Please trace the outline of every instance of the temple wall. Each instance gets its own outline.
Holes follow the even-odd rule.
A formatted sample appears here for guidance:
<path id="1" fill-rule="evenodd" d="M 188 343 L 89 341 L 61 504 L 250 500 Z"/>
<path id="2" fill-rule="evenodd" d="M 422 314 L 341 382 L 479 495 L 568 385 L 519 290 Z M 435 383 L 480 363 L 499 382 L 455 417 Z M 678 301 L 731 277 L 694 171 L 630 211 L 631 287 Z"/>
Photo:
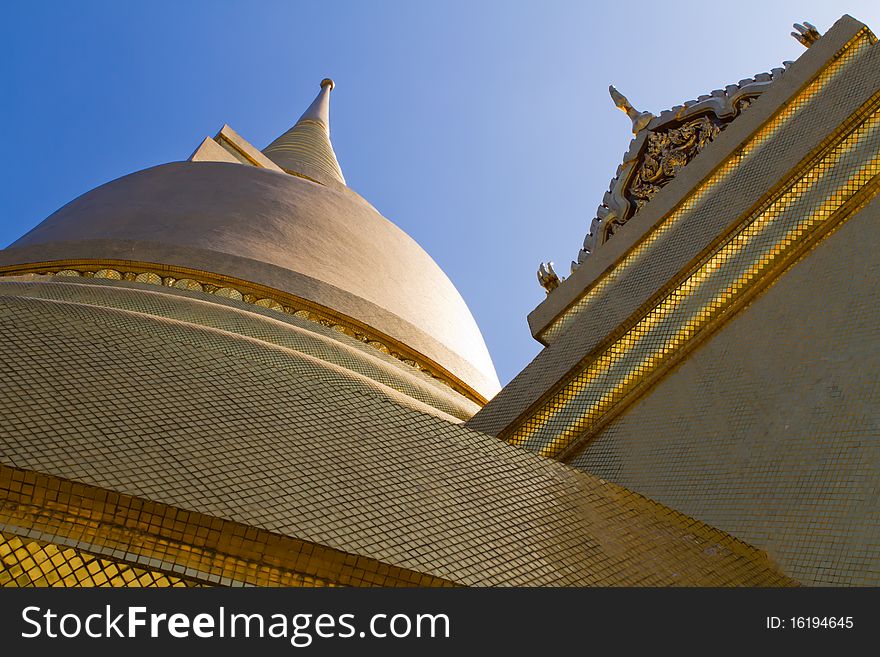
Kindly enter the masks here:
<path id="1" fill-rule="evenodd" d="M 880 203 L 877 199 L 818 245 L 605 428 L 571 461 L 574 466 L 629 488 L 730 533 L 770 554 L 785 573 L 808 585 L 879 585 L 880 581 L 880 455 L 880 295 L 875 281 L 880 280 Z"/>

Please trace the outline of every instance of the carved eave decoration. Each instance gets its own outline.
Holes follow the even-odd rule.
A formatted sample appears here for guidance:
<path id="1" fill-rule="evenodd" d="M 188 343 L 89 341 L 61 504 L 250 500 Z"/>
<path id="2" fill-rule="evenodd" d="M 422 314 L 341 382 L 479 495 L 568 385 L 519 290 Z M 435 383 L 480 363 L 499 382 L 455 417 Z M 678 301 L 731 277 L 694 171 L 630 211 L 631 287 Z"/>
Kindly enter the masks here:
<path id="1" fill-rule="evenodd" d="M 597 211 L 576 261 L 571 262 L 572 272 L 592 253 L 607 241 L 666 185 L 723 130 L 772 84 L 784 74 L 785 68 L 775 68 L 769 73 L 763 73 L 663 112 L 638 130 Z M 613 89 L 612 96 L 619 107 L 623 108 Z M 786 69 L 792 62 L 783 62 Z M 621 96 L 623 102 L 628 106 L 628 101 Z"/>

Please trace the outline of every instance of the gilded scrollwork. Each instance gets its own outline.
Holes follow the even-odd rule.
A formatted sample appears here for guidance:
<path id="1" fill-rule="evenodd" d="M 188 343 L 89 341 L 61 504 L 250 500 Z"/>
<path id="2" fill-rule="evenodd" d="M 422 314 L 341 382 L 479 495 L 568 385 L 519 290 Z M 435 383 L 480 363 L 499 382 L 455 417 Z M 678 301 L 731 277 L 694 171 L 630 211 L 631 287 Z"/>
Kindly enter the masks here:
<path id="1" fill-rule="evenodd" d="M 776 68 L 768 73 L 761 73 L 662 112 L 657 116 L 635 110 L 629 101 L 612 87 L 610 91 L 616 105 L 633 120 L 634 138 L 597 210 L 576 260 L 571 263 L 572 272 L 609 239 L 665 186 L 675 178 L 677 174 L 723 130 L 753 103 L 772 84 L 784 74 L 786 68 Z"/>
<path id="2" fill-rule="evenodd" d="M 636 212 L 646 203 L 710 142 L 721 130 L 721 126 L 705 116 L 673 128 L 650 133 L 647 139 L 645 149 L 639 166 L 630 182 L 627 194 Z"/>

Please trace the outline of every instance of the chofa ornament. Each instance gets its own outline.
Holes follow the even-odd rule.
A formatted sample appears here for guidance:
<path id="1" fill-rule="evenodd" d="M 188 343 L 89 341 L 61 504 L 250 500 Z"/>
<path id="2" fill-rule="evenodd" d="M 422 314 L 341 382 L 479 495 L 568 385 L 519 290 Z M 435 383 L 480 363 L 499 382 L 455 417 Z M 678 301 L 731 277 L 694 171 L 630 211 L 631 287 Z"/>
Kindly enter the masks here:
<path id="1" fill-rule="evenodd" d="M 553 263 L 551 262 L 543 263 L 542 261 L 537 272 L 538 281 L 548 294 L 557 287 L 559 286 L 560 280 L 553 267 Z"/>
<path id="2" fill-rule="evenodd" d="M 791 32 L 791 35 L 799 42 L 807 48 L 811 47 L 821 36 L 821 34 L 814 25 L 806 21 L 802 24 L 798 23 L 792 24 L 796 31 Z"/>

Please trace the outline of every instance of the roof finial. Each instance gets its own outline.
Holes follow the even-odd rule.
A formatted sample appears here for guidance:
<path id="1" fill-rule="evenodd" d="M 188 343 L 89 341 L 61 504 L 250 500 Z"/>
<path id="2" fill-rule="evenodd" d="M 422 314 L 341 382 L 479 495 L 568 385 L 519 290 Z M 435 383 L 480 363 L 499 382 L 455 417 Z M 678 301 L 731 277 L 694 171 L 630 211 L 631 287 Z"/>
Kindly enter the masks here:
<path id="1" fill-rule="evenodd" d="M 329 95 L 335 84 L 331 78 L 324 78 L 320 84 L 320 90 L 317 96 L 291 129 L 279 137 L 263 150 L 264 154 L 288 173 L 301 176 L 325 184 L 331 181 L 346 184 L 330 140 Z"/>
<path id="2" fill-rule="evenodd" d="M 538 269 L 537 274 L 538 281 L 545 290 L 548 295 L 557 287 L 559 286 L 561 280 L 554 270 L 553 263 L 549 262 L 545 263 L 541 262 Z"/>
<path id="3" fill-rule="evenodd" d="M 613 85 L 609 85 L 609 92 L 612 99 L 616 106 L 628 115 L 632 122 L 632 130 L 634 135 L 638 133 L 647 126 L 655 116 L 649 112 L 640 112 L 634 108 L 627 98 L 617 91 Z"/>
<path id="4" fill-rule="evenodd" d="M 331 78 L 324 78 L 320 84 L 320 91 L 315 99 L 302 115 L 297 122 L 298 123 L 309 120 L 321 122 L 329 134 L 330 129 L 329 106 L 329 100 L 330 92 L 334 89 L 335 84 Z"/>
<path id="5" fill-rule="evenodd" d="M 791 35 L 799 42 L 807 48 L 813 45 L 821 36 L 821 34 L 815 26 L 805 20 L 803 24 L 798 23 L 792 24 L 796 31 L 791 32 Z"/>

